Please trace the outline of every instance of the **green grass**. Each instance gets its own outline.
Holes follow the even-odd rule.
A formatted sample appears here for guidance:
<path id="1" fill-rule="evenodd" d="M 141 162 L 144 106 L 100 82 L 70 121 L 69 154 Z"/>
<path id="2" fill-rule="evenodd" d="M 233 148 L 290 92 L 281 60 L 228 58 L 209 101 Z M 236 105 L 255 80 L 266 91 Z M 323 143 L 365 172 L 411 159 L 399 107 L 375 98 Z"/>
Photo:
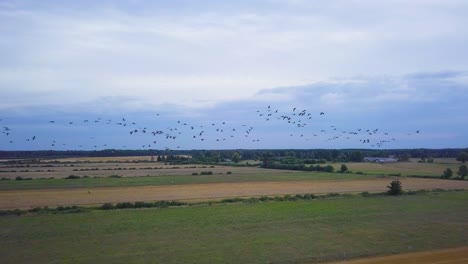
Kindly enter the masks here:
<path id="1" fill-rule="evenodd" d="M 341 164 L 345 164 L 353 173 L 360 172 L 371 175 L 382 175 L 399 174 L 402 176 L 425 176 L 437 178 L 440 178 L 446 168 L 451 168 L 454 172 L 458 171 L 458 167 L 462 164 L 460 163 L 428 163 L 408 162 L 386 163 L 383 164 L 367 162 L 361 162 L 359 163 L 334 163 L 329 165 L 333 165 L 336 171 L 340 169 Z"/>
<path id="2" fill-rule="evenodd" d="M 317 262 L 366 256 L 445 248 L 467 245 L 468 229 L 468 192 L 448 192 L 421 195 L 393 197 L 342 198 L 338 199 L 288 202 L 272 202 L 252 204 L 237 204 L 180 208 L 97 211 L 76 214 L 56 215 L 28 215 L 17 217 L 0 217 L 0 254 L 3 263 L 256 263 L 279 262 Z"/>
<path id="3" fill-rule="evenodd" d="M 0 181 L 0 190 L 16 190 L 39 189 L 64 189 L 75 188 L 108 187 L 148 186 L 151 185 L 172 185 L 191 184 L 214 183 L 245 182 L 287 181 L 325 180 L 365 179 L 372 178 L 376 176 L 350 174 L 330 173 L 304 172 L 299 172 L 289 173 L 261 174 L 244 174 L 240 175 L 232 174 L 228 175 L 224 174 L 210 175 L 182 176 L 156 176 L 134 177 L 112 178 L 92 178 L 70 179 L 40 179 L 16 181 L 17 180 Z"/>

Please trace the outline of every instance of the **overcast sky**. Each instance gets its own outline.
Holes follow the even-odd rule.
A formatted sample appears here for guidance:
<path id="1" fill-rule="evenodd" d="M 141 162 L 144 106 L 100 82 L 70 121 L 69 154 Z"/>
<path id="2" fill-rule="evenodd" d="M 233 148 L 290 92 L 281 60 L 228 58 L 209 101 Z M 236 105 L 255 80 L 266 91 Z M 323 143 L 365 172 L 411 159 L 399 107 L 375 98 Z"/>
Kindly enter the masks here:
<path id="1" fill-rule="evenodd" d="M 45 1 L 2 1 L 0 9 L 0 149 L 76 149 L 129 148 L 350 148 L 419 148 L 467 147 L 468 53 L 468 1 L 431 0 L 393 1 L 278 1 Z M 142 131 L 163 131 L 163 135 L 143 135 Z M 369 129 L 372 135 L 359 133 Z M 238 134 L 228 135 L 227 129 Z M 307 115 L 298 116 L 303 109 Z"/>

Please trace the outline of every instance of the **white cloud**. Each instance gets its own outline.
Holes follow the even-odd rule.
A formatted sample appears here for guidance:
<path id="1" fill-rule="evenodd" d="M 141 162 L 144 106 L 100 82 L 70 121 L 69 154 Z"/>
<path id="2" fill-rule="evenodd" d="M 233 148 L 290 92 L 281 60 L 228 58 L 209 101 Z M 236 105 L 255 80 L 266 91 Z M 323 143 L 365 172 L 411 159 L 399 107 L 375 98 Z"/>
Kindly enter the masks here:
<path id="1" fill-rule="evenodd" d="M 107 96 L 131 96 L 142 105 L 178 104 L 201 107 L 232 100 L 248 99 L 262 90 L 277 87 L 296 86 L 323 81 L 328 83 L 331 76 L 401 75 L 408 72 L 431 71 L 453 68 L 465 70 L 467 66 L 468 52 L 462 43 L 468 42 L 468 35 L 465 29 L 468 20 L 464 14 L 468 9 L 466 3 L 455 1 L 400 1 L 384 2 L 364 1 L 352 2 L 332 1 L 318 4 L 307 1 L 294 1 L 287 4 L 274 2 L 267 11 L 258 8 L 223 10 L 203 9 L 192 12 L 153 8 L 147 12 L 131 12 L 122 7 L 103 7 L 90 11 L 63 9 L 33 9 L 26 6 L 18 8 L 11 4 L 0 12 L 0 57 L 0 89 L 18 105 L 72 103 L 91 101 Z M 379 100 L 407 100 L 413 87 L 406 83 L 381 88 L 378 84 L 369 91 Z M 344 103 L 342 91 L 330 91 L 322 100 L 337 104 Z M 283 94 L 261 98 L 265 100 L 291 100 Z M 12 100 L 4 96 L 0 100 L 1 104 L 11 104 Z M 34 96 L 41 92 L 52 92 L 55 96 Z M 357 89 L 364 89 L 356 84 Z"/>

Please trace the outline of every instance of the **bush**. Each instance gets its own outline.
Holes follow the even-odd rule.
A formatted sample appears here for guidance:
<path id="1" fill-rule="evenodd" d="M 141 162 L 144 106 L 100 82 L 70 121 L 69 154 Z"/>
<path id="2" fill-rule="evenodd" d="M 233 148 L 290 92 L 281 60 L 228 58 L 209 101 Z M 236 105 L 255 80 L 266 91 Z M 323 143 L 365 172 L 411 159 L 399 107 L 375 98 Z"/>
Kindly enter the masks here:
<path id="1" fill-rule="evenodd" d="M 121 203 L 117 203 L 115 207 L 119 209 L 132 208 L 134 208 L 134 204 L 129 202 L 119 202 Z"/>
<path id="2" fill-rule="evenodd" d="M 111 203 L 105 203 L 98 209 L 107 210 L 115 209 L 114 205 Z"/>
<path id="3" fill-rule="evenodd" d="M 82 177 L 75 175 L 70 175 L 65 178 L 66 179 L 79 179 Z"/>
<path id="4" fill-rule="evenodd" d="M 229 171 L 225 174 L 233 174 L 231 173 L 233 172 Z"/>
<path id="5" fill-rule="evenodd" d="M 387 192 L 387 194 L 392 195 L 401 195 L 403 193 L 402 186 L 401 182 L 398 180 L 393 180 L 387 188 L 390 189 Z"/>
<path id="6" fill-rule="evenodd" d="M 366 197 L 368 197 L 372 195 L 367 191 L 364 192 L 363 193 L 362 191 L 361 196 Z"/>
<path id="7" fill-rule="evenodd" d="M 213 172 L 211 171 L 203 171 L 199 174 L 204 175 L 213 175 Z"/>
<path id="8" fill-rule="evenodd" d="M 195 172 L 193 173 L 191 174 L 193 175 L 200 175 L 196 172 Z"/>

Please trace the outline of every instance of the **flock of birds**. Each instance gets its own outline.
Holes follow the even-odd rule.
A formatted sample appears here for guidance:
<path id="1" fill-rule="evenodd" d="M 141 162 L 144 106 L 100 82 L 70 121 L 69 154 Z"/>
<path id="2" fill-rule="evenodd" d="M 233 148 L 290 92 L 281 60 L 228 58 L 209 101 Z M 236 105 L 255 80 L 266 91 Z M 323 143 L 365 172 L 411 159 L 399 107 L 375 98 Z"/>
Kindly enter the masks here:
<path id="1" fill-rule="evenodd" d="M 56 125 L 67 126 L 87 126 L 103 124 L 103 125 L 120 127 L 128 137 L 145 137 L 135 141 L 130 138 L 124 142 L 131 143 L 128 147 L 135 148 L 134 142 L 146 142 L 136 148 L 149 149 L 171 149 L 167 145 L 180 149 L 180 143 L 186 143 L 196 141 L 200 143 L 218 143 L 236 140 L 236 147 L 241 147 L 242 142 L 240 139 L 255 143 L 262 141 L 254 132 L 254 126 L 243 124 L 234 126 L 225 121 L 208 123 L 203 125 L 181 121 L 182 120 L 173 121 L 174 125 L 156 129 L 147 124 L 143 125 L 122 116 L 117 120 L 98 118 L 92 119 L 65 121 L 48 120 L 48 125 L 53 129 Z M 358 140 L 359 144 L 367 147 L 380 148 L 386 144 L 398 140 L 387 131 L 382 131 L 378 128 L 358 128 L 351 130 L 339 129 L 335 124 L 320 128 L 316 127 L 317 122 L 316 118 L 323 119 L 327 116 L 324 112 L 311 112 L 307 110 L 301 110 L 295 107 L 287 112 L 282 112 L 269 106 L 256 110 L 256 126 L 260 125 L 260 122 L 269 123 L 275 123 L 288 127 L 288 138 L 297 138 L 309 141 L 316 137 L 325 141 L 350 140 Z M 88 148 L 100 149 L 117 148 L 112 144 L 98 144 L 97 140 L 88 142 L 89 144 L 67 145 L 71 142 L 61 142 L 57 139 L 49 139 L 46 146 L 51 149 L 57 148 L 78 149 Z M 35 142 L 42 140 L 36 135 L 31 135 L 26 138 L 19 139 L 15 136 L 15 129 L 5 124 L 4 119 L 0 119 L 1 131 L 6 141 L 0 140 L 13 145 L 20 140 L 28 142 Z M 155 122 L 159 124 L 157 119 L 161 114 L 154 114 Z M 413 133 L 407 133 L 408 136 L 420 133 L 419 129 Z M 91 136 L 88 140 L 95 140 L 96 136 Z M 119 147 L 128 148 L 126 144 Z"/>

